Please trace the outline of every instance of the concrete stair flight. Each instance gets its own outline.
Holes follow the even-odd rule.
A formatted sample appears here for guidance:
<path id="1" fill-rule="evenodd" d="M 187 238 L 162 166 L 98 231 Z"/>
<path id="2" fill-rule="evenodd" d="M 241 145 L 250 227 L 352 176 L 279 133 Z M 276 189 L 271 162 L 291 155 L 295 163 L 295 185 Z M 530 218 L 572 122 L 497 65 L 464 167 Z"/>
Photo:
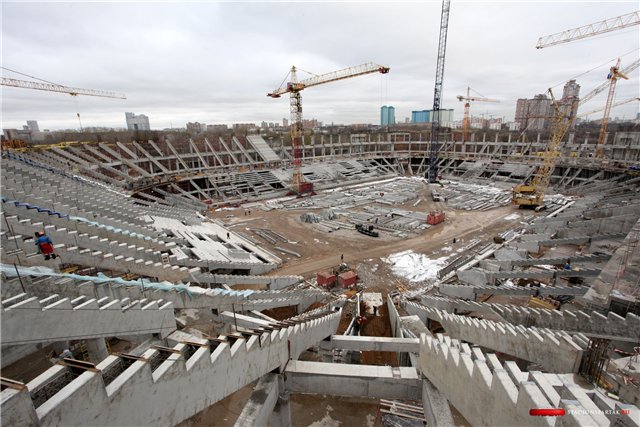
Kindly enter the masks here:
<path id="1" fill-rule="evenodd" d="M 297 359 L 302 352 L 336 331 L 342 314 L 338 311 L 318 318 L 293 324 L 287 327 L 246 331 L 213 339 L 179 343 L 172 347 L 152 347 L 140 356 L 112 355 L 95 366 L 67 359 L 51 368 L 26 385 L 15 382 L 4 382 L 0 400 L 4 420 L 11 420 L 12 425 L 56 425 L 75 426 L 98 425 L 176 425 L 255 380 L 276 369 L 283 370 L 290 359 Z"/>
<path id="2" fill-rule="evenodd" d="M 139 300 L 102 298 L 98 299 L 81 296 L 75 299 L 63 298 L 55 294 L 43 299 L 23 293 L 7 299 L 2 299 L 1 318 L 2 346 L 84 339 L 103 337 L 150 334 L 158 334 L 163 338 L 176 329 L 172 302 L 143 299 Z"/>
<path id="3" fill-rule="evenodd" d="M 430 308 L 408 301 L 402 305 L 409 314 L 418 315 L 422 321 L 433 320 L 438 321 L 451 337 L 473 343 L 480 346 L 504 353 L 538 364 L 551 372 L 578 372 L 583 354 L 588 345 L 589 339 L 580 334 L 570 335 L 565 332 L 536 328 L 526 328 L 520 325 L 515 326 L 508 323 L 490 321 L 451 314 L 434 308 Z"/>
<path id="4" fill-rule="evenodd" d="M 507 322 L 529 326 L 533 326 L 557 330 L 573 331 L 588 334 L 595 334 L 613 336 L 637 338 L 640 334 L 640 317 L 630 312 L 624 317 L 620 316 L 615 313 L 610 312 L 605 315 L 595 312 L 544 309 L 506 304 L 485 303 L 432 296 L 423 296 L 421 300 L 423 305 L 456 314 L 462 312 L 468 313 L 473 312 L 486 313 L 494 316 L 498 316 Z"/>
<path id="5" fill-rule="evenodd" d="M 538 371 L 521 371 L 515 362 L 509 361 L 502 364 L 494 354 L 487 354 L 480 350 L 438 333 L 435 338 L 422 333 L 420 340 L 420 368 L 423 374 L 472 425 L 503 426 L 525 425 L 530 426 L 613 426 L 621 425 L 637 426 L 640 413 L 636 406 L 618 403 L 599 393 L 589 393 L 568 379 L 569 375 L 543 373 Z M 529 411 L 536 408 L 558 408 L 567 411 L 563 417 L 541 417 L 531 416 Z"/>

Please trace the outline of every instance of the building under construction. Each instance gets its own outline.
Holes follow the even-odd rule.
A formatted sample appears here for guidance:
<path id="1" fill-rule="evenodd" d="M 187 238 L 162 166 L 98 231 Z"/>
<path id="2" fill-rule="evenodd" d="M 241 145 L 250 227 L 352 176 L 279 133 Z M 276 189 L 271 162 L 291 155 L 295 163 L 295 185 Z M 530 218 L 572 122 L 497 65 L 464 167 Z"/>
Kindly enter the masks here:
<path id="1" fill-rule="evenodd" d="M 291 147 L 255 136 L 210 140 L 77 144 L 4 150 L 2 161 L 2 288 L 3 420 L 13 424 L 137 424 L 177 424 L 198 414 L 231 394 L 253 384 L 261 399 L 249 397 L 236 425 L 250 425 L 291 419 L 287 396 L 308 393 L 387 400 L 425 408 L 421 418 L 441 424 L 454 416 L 472 424 L 530 423 L 529 409 L 559 407 L 581 424 L 634 423 L 638 393 L 637 361 L 638 319 L 637 246 L 640 211 L 637 169 L 640 147 L 627 134 L 613 135 L 602 158 L 592 156 L 596 140 L 575 141 L 570 134 L 552 171 L 545 211 L 521 210 L 511 203 L 511 187 L 533 177 L 547 145 L 545 141 L 496 141 L 444 142 L 438 159 L 441 182 L 429 185 L 423 177 L 428 170 L 427 143 L 414 134 L 386 134 L 321 136 L 304 146 L 301 172 L 318 194 L 303 198 L 287 195 L 292 184 Z M 418 253 L 439 253 L 433 274 L 415 278 L 396 272 L 393 257 L 408 250 Z M 339 253 L 358 275 L 357 287 L 328 289 L 315 283 L 316 273 L 340 264 Z M 54 243 L 57 259 L 45 261 L 34 244 L 34 231 L 45 231 Z M 385 299 L 374 317 L 362 302 L 360 289 L 380 291 Z M 375 238 L 356 232 L 354 224 L 370 224 L 381 237 Z M 430 211 L 446 212 L 444 223 L 427 224 Z M 388 322 L 386 338 L 373 328 L 376 322 Z M 593 407 L 609 411 L 601 415 L 577 411 Z M 483 408 L 500 404 L 501 411 L 492 416 Z M 364 316 L 370 323 L 355 329 L 355 319 Z M 26 359 L 39 368 L 22 371 Z M 399 418 L 412 413 L 396 406 Z"/>
<path id="2" fill-rule="evenodd" d="M 171 425 L 196 426 L 383 425 L 387 426 L 476 425 L 639 426 L 640 414 L 640 251 L 640 137 L 638 132 L 607 132 L 616 79 L 628 78 L 618 62 L 601 90 L 610 89 L 599 136 L 577 138 L 572 128 L 580 102 L 575 81 L 566 87 L 562 99 L 538 97 L 541 108 L 525 108 L 525 120 L 541 120 L 544 136 L 521 131 L 501 136 L 476 133 L 467 138 L 470 94 L 467 90 L 464 138 L 455 138 L 435 113 L 429 131 L 317 134 L 303 141 L 302 89 L 364 74 L 389 72 L 389 68 L 371 63 L 298 81 L 295 66 L 287 83 L 268 96 L 290 95 L 291 137 L 263 138 L 260 134 L 43 145 L 3 144 L 1 167 L 1 413 L 3 425 Z M 440 111 L 449 1 L 443 1 L 433 110 Z M 56 85 L 48 90 L 77 94 L 73 89 Z"/>

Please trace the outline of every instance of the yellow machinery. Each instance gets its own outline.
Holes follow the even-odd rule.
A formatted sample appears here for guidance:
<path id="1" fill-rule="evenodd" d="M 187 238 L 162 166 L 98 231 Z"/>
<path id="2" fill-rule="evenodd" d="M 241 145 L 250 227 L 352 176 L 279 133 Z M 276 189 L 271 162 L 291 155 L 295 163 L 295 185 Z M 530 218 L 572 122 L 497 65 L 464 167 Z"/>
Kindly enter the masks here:
<path id="1" fill-rule="evenodd" d="M 543 163 L 539 166 L 533 179 L 531 182 L 515 186 L 512 192 L 512 203 L 521 207 L 527 207 L 536 208 L 542 206 L 545 192 L 549 184 L 550 178 L 560 153 L 559 149 L 562 139 L 569 128 L 572 122 L 569 111 L 561 109 L 554 97 L 551 89 L 549 89 L 552 101 L 552 106 L 554 110 L 554 114 L 552 118 L 552 123 L 550 140 L 546 150 L 543 155 Z"/>

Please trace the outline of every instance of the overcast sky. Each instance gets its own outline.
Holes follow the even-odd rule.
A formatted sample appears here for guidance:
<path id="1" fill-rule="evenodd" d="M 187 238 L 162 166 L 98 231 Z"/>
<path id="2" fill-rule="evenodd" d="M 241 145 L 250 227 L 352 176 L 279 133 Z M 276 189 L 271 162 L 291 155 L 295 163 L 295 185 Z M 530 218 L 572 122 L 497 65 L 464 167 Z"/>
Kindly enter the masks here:
<path id="1" fill-rule="evenodd" d="M 388 75 L 372 74 L 303 90 L 303 116 L 327 123 L 378 123 L 381 105 L 394 105 L 398 122 L 411 115 L 411 111 L 432 108 L 441 2 L 201 2 L 23 3 L 2 1 L 2 66 L 62 85 L 126 93 L 127 100 L 68 95 L 2 86 L 2 128 L 21 128 L 27 120 L 38 120 L 41 129 L 79 128 L 76 112 L 80 112 L 83 126 L 125 127 L 124 111 L 149 115 L 151 128 L 182 127 L 190 120 L 209 124 L 274 121 L 289 117 L 288 96 L 273 100 L 265 95 L 280 85 L 292 65 L 319 74 L 371 61 L 391 67 Z M 451 1 L 442 108 L 455 108 L 455 119 L 460 119 L 464 108 L 455 96 L 465 92 L 467 85 L 486 97 L 500 99 L 500 104 L 473 103 L 472 114 L 513 119 L 516 99 L 533 97 L 553 86 L 555 95 L 561 96 L 563 83 L 576 76 L 583 95 L 605 80 L 609 67 L 621 56 L 623 67 L 639 57 L 639 26 L 539 50 L 534 48 L 539 37 L 638 10 L 638 1 L 525 2 Z M 628 81 L 618 81 L 616 100 L 639 96 L 639 71 L 635 70 Z M 638 102 L 613 109 L 612 116 L 631 118 L 638 112 Z M 606 91 L 584 106 L 582 112 L 603 107 L 606 96 Z M 3 77 L 31 79 L 2 70 Z M 299 79 L 311 76 L 300 72 Z"/>

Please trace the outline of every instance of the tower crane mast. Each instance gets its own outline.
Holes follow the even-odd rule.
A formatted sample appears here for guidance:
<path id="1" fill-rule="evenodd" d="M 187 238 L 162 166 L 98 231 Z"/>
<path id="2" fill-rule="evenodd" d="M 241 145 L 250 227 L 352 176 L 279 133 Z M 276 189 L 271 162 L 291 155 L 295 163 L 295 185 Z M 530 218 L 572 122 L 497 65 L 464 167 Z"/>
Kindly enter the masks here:
<path id="1" fill-rule="evenodd" d="M 458 94 L 457 99 L 460 101 L 466 101 L 464 105 L 463 128 L 463 143 L 467 141 L 469 132 L 470 124 L 470 102 L 475 102 L 479 101 L 484 102 L 492 102 L 499 103 L 499 100 L 491 99 L 483 97 L 471 97 L 470 92 L 471 88 L 467 86 L 467 92 L 466 97 Z"/>
<path id="2" fill-rule="evenodd" d="M 439 37 L 434 93 L 433 106 L 433 116 L 431 128 L 430 145 L 429 183 L 433 183 L 437 182 L 438 168 L 439 137 L 440 129 L 440 108 L 444 71 L 448 25 L 450 6 L 450 0 L 443 0 L 442 4 L 440 30 Z"/>
<path id="3" fill-rule="evenodd" d="M 292 144 L 293 169 L 292 183 L 293 191 L 299 195 L 313 192 L 313 184 L 305 181 L 301 172 L 302 158 L 302 142 L 303 130 L 302 107 L 301 96 L 300 92 L 306 88 L 368 74 L 378 72 L 384 74 L 388 73 L 391 68 L 373 63 L 366 63 L 360 65 L 316 76 L 300 81 L 297 80 L 297 70 L 294 65 L 290 71 L 290 81 L 281 87 L 266 95 L 273 98 L 277 98 L 286 93 L 290 93 L 291 134 Z"/>
<path id="4" fill-rule="evenodd" d="M 602 121 L 597 145 L 596 154 L 597 157 L 602 157 L 604 153 L 604 147 L 603 147 L 606 135 L 610 112 L 614 98 L 616 83 L 619 78 L 628 80 L 628 77 L 620 71 L 620 59 L 618 59 L 615 66 L 611 67 L 609 75 L 607 77 L 610 81 L 608 94 L 606 102 Z"/>

